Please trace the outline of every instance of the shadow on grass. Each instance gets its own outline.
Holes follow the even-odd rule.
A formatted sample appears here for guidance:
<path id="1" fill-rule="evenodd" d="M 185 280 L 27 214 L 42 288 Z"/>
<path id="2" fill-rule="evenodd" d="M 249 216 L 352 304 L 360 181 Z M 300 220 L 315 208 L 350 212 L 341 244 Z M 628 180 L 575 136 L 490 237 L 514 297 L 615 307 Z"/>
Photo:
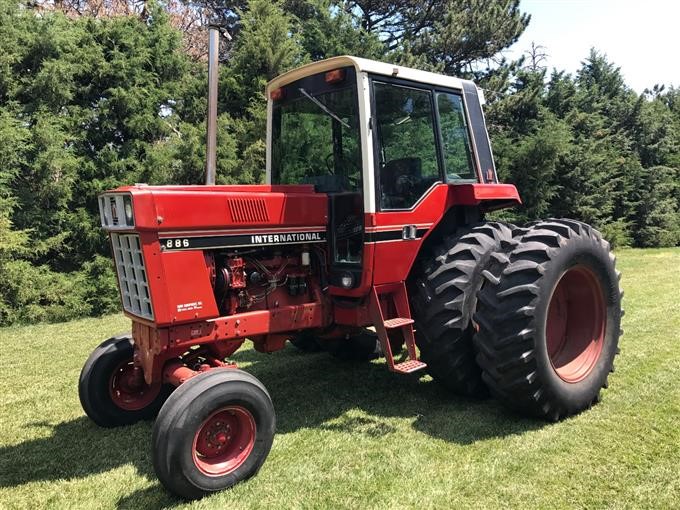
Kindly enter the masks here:
<path id="1" fill-rule="evenodd" d="M 339 362 L 327 354 L 303 354 L 290 347 L 279 353 L 269 356 L 249 350 L 232 356 L 235 361 L 250 364 L 247 370 L 261 380 L 270 392 L 277 414 L 277 434 L 283 434 L 309 428 L 388 439 L 395 429 L 386 419 L 393 417 L 412 419 L 412 428 L 433 437 L 463 445 L 486 439 L 516 434 L 541 427 L 544 423 L 508 414 L 493 400 L 476 401 L 453 397 L 433 382 L 416 376 L 401 376 L 389 372 L 384 365 L 377 363 Z M 57 424 L 36 423 L 28 426 L 51 428 L 51 435 L 0 449 L 0 487 L 16 486 L 33 481 L 80 478 L 107 471 L 125 464 L 133 464 L 142 476 L 154 481 L 149 448 L 151 424 L 147 423 L 116 429 L 98 428 L 84 416 L 74 420 Z M 181 503 L 157 485 L 138 491 L 118 501 L 119 508 L 157 508 Z M 358 410 L 367 416 L 345 416 L 348 410 Z"/>

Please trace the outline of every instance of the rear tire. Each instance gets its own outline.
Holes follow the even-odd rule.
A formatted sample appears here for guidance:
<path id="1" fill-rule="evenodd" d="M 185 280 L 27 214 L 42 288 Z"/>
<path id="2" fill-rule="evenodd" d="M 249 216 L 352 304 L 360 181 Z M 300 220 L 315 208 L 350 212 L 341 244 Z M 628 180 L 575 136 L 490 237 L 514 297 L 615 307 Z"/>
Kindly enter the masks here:
<path id="1" fill-rule="evenodd" d="M 622 292 L 619 287 L 620 274 L 615 268 L 615 259 L 608 244 L 595 229 L 583 223 L 570 220 L 548 220 L 536 224 L 524 234 L 505 260 L 485 272 L 488 282 L 479 293 L 479 306 L 475 318 L 480 328 L 474 339 L 479 353 L 477 359 L 483 370 L 483 379 L 494 395 L 506 405 L 531 415 L 555 421 L 577 413 L 599 401 L 601 388 L 607 386 L 608 374 L 612 371 L 620 334 Z"/>
<path id="2" fill-rule="evenodd" d="M 455 393 L 467 396 L 484 396 L 489 393 L 481 378 L 481 371 L 476 362 L 472 338 L 474 331 L 471 319 L 477 303 L 476 295 L 483 281 L 482 272 L 494 253 L 512 240 L 514 226 L 498 222 L 488 222 L 473 227 L 461 234 L 445 238 L 435 252 L 437 256 L 417 266 L 409 282 L 409 291 L 416 331 L 416 342 L 420 350 L 422 361 L 428 364 L 427 370 L 434 379 Z"/>
<path id="3" fill-rule="evenodd" d="M 159 382 L 149 386 L 142 381 L 142 385 L 133 387 L 130 384 L 133 367 L 134 344 L 130 334 L 124 334 L 107 339 L 94 350 L 84 365 L 79 378 L 79 398 L 85 413 L 100 427 L 113 427 L 132 424 L 141 420 L 154 418 L 167 398 L 174 388 L 168 385 L 163 385 Z"/>
<path id="4" fill-rule="evenodd" d="M 343 339 L 330 339 L 324 341 L 323 347 L 333 356 L 344 361 L 369 361 L 378 358 L 383 354 L 377 334 L 369 330 L 365 330 L 357 334 Z"/>
<path id="5" fill-rule="evenodd" d="M 214 369 L 190 379 L 178 387 L 163 406 L 154 425 L 152 440 L 154 469 L 161 483 L 171 492 L 187 499 L 196 499 L 217 491 L 226 489 L 256 474 L 264 462 L 272 446 L 275 430 L 275 414 L 271 398 L 262 383 L 248 373 L 235 369 Z"/>
<path id="6" fill-rule="evenodd" d="M 323 350 L 322 346 L 320 345 L 314 332 L 309 330 L 305 330 L 300 332 L 291 338 L 290 343 L 300 351 L 307 353 L 319 352 Z"/>

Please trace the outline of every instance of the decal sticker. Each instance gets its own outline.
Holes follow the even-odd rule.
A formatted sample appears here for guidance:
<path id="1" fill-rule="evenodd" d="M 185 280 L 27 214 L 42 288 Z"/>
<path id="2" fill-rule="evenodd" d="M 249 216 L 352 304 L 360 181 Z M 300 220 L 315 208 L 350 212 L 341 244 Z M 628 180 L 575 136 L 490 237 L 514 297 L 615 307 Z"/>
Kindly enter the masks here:
<path id="1" fill-rule="evenodd" d="M 177 238 L 175 239 L 168 239 L 164 241 L 164 247 L 168 249 L 175 248 L 189 248 L 189 242 L 188 238 L 181 239 Z"/>
<path id="2" fill-rule="evenodd" d="M 160 240 L 161 247 L 163 251 L 197 250 L 202 249 L 229 248 L 258 246 L 281 245 L 326 242 L 326 231 L 313 231 L 311 232 L 296 232 L 264 233 L 240 235 L 226 235 L 214 236 L 165 238 Z"/>
<path id="3" fill-rule="evenodd" d="M 202 301 L 195 301 L 197 302 L 192 302 L 188 303 L 180 304 L 177 305 L 177 312 L 184 312 L 194 310 L 199 310 L 203 308 L 203 304 Z"/>
<path id="4" fill-rule="evenodd" d="M 322 241 L 321 232 L 309 232 L 305 233 L 293 233 L 269 234 L 251 235 L 251 244 L 255 245 L 260 244 L 273 244 L 301 242 L 315 242 Z"/>

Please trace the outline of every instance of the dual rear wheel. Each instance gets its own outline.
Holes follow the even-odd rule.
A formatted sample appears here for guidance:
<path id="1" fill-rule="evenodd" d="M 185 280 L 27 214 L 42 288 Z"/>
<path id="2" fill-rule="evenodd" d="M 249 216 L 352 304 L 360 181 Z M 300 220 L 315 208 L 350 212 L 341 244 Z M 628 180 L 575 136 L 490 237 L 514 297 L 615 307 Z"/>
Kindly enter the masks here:
<path id="1" fill-rule="evenodd" d="M 473 339 L 483 380 L 493 395 L 506 405 L 530 415 L 553 421 L 575 414 L 599 402 L 601 389 L 608 386 L 608 374 L 614 370 L 614 359 L 617 353 L 622 313 L 621 302 L 623 293 L 619 286 L 620 274 L 615 268 L 615 259 L 608 244 L 595 229 L 583 223 L 570 220 L 550 220 L 537 223 L 519 237 L 511 250 L 484 272 L 486 281 L 478 295 L 479 303 L 474 319 L 480 329 Z"/>
<path id="2" fill-rule="evenodd" d="M 622 291 L 619 287 L 620 274 L 615 268 L 615 259 L 608 244 L 595 229 L 583 223 L 570 220 L 547 220 L 524 229 L 493 222 L 476 226 L 454 237 L 445 239 L 434 258 L 419 268 L 410 282 L 419 348 L 433 378 L 457 393 L 469 396 L 482 396 L 489 392 L 507 406 L 549 420 L 557 420 L 577 413 L 598 401 L 601 387 L 607 387 L 607 375 L 612 371 L 620 333 Z"/>

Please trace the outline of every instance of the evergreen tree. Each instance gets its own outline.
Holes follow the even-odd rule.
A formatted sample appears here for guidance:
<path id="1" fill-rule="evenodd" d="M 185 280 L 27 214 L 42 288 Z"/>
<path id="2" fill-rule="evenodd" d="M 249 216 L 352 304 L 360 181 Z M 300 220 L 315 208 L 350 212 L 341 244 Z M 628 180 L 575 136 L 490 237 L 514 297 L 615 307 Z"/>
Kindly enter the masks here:
<path id="1" fill-rule="evenodd" d="M 118 296 L 106 239 L 99 225 L 96 196 L 104 190 L 128 183 L 201 183 L 204 172 L 207 68 L 194 44 L 208 19 L 218 14 L 233 34 L 233 42 L 222 44 L 219 99 L 217 181 L 223 183 L 261 182 L 264 176 L 266 103 L 263 92 L 266 81 L 300 64 L 341 54 L 350 54 L 473 78 L 488 91 L 487 122 L 501 179 L 517 185 L 525 205 L 502 214 L 520 221 L 549 216 L 569 216 L 595 224 L 614 244 L 644 246 L 680 245 L 680 89 L 656 86 L 640 96 L 627 87 L 619 69 L 603 55 L 592 50 L 574 76 L 555 70 L 548 77 L 540 64 L 505 61 L 499 53 L 519 38 L 530 20 L 516 0 L 240 0 L 232 2 L 190 1 L 182 8 L 165 4 L 91 0 L 20 3 L 16 0 L 0 0 L 0 276 L 0 324 L 62 319 L 117 310 Z M 184 24 L 177 16 L 197 16 Z"/>
<path id="2" fill-rule="evenodd" d="M 676 168 L 657 166 L 646 169 L 641 189 L 644 199 L 639 203 L 637 212 L 638 228 L 636 238 L 638 245 L 645 247 L 668 246 L 675 246 L 680 244 L 680 209 L 677 198 L 680 187 L 680 171 Z"/>

